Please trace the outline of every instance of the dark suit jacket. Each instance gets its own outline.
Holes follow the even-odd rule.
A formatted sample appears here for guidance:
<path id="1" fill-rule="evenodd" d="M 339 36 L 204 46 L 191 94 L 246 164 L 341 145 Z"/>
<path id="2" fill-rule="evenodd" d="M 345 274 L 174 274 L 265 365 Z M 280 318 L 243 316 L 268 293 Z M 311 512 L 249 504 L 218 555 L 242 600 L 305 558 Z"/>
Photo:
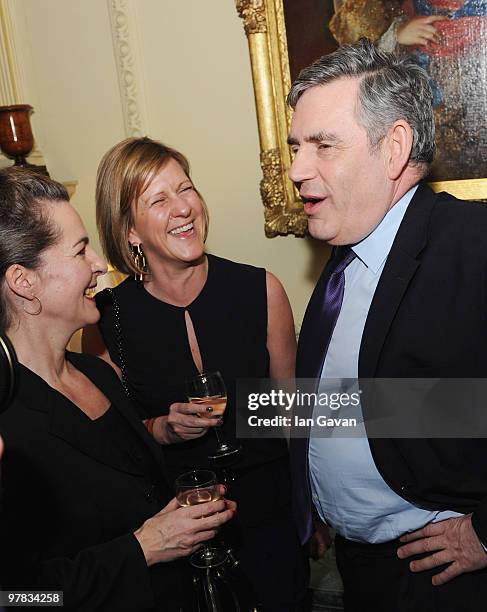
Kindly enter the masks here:
<path id="1" fill-rule="evenodd" d="M 434 378 L 487 377 L 487 205 L 480 203 L 460 201 L 445 193 L 437 194 L 421 182 L 408 208 L 396 236 L 371 304 L 362 337 L 359 359 L 359 378 Z M 394 491 L 406 499 L 428 509 L 474 512 L 473 522 L 479 538 L 487 543 L 487 441 L 483 439 L 368 439 L 377 469 Z M 319 378 L 323 357 L 315 325 L 321 305 L 322 287 L 330 274 L 327 265 L 308 305 L 300 335 L 297 364 L 297 377 Z M 292 462 L 301 532 L 309 516 L 311 506 L 307 470 L 307 441 L 293 440 L 291 447 Z M 365 421 L 371 408 L 365 396 L 362 401 Z"/>
<path id="2" fill-rule="evenodd" d="M 148 434 L 132 409 L 113 370 L 99 359 L 86 355 L 68 354 L 69 360 L 102 390 L 133 430 L 135 457 L 142 446 L 154 471 L 147 473 L 138 468 L 137 461 L 116 451 L 110 440 L 99 439 L 92 422 L 82 411 L 27 368 L 20 366 L 18 393 L 12 405 L 0 419 L 0 431 L 6 443 L 2 474 L 4 496 L 2 501 L 0 557 L 2 588 L 49 589 L 64 591 L 65 608 L 80 611 L 131 611 L 154 609 L 172 610 L 170 603 L 180 581 L 180 569 L 177 563 L 165 563 L 147 567 L 142 551 L 133 533 L 145 520 L 159 511 L 172 495 L 163 479 L 164 469 L 160 448 Z"/>

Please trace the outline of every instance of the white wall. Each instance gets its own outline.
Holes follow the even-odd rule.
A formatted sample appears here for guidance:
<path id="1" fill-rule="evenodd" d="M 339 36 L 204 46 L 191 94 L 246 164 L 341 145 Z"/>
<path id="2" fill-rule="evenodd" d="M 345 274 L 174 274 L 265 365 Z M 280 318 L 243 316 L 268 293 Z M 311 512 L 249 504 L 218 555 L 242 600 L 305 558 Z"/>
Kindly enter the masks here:
<path id="1" fill-rule="evenodd" d="M 52 177 L 62 181 L 77 180 L 78 184 L 73 202 L 80 211 L 94 243 L 98 244 L 94 214 L 94 193 L 96 169 L 100 158 L 110 145 L 124 137 L 123 123 L 107 6 L 103 0 L 16 0 L 11 4 L 19 33 L 16 42 L 21 60 L 25 87 L 31 97 L 26 101 L 34 106 L 35 112 L 32 122 L 37 142 Z"/>
<path id="2" fill-rule="evenodd" d="M 136 0 L 133 26 L 138 38 L 137 51 L 139 55 L 137 82 L 145 107 L 147 133 L 182 150 L 190 158 L 194 178 L 209 205 L 211 217 L 209 250 L 222 256 L 266 267 L 277 275 L 285 285 L 299 325 L 317 274 L 328 254 L 327 248 L 312 241 L 291 236 L 269 239 L 264 236 L 263 210 L 259 193 L 260 170 L 258 137 L 247 43 L 242 24 L 232 0 Z M 93 240 L 97 245 L 94 215 L 94 185 L 96 169 L 101 156 L 111 145 L 125 137 L 125 133 L 107 3 L 101 0 L 16 0 L 11 5 L 18 35 L 18 48 L 28 100 L 35 108 L 33 128 L 51 175 L 58 180 L 78 180 L 78 186 L 73 202 L 81 212 Z"/>

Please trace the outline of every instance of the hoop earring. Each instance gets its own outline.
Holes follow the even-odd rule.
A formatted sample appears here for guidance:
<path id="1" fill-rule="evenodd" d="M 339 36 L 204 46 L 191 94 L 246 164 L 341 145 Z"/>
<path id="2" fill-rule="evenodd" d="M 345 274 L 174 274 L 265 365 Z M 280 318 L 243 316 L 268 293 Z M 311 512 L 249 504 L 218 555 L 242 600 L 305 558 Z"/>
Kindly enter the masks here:
<path id="1" fill-rule="evenodd" d="M 23 303 L 22 307 L 25 313 L 35 316 L 39 314 L 42 310 L 42 304 L 40 300 L 37 296 L 33 296 L 33 298 L 32 299 L 37 301 L 38 305 L 38 306 L 37 310 L 33 312 L 26 309 L 25 308 L 25 300 Z"/>
<path id="2" fill-rule="evenodd" d="M 130 253 L 135 267 L 137 271 L 134 275 L 135 281 L 144 281 L 144 275 L 148 275 L 149 270 L 143 250 L 142 246 L 140 243 L 136 245 L 130 245 Z"/>

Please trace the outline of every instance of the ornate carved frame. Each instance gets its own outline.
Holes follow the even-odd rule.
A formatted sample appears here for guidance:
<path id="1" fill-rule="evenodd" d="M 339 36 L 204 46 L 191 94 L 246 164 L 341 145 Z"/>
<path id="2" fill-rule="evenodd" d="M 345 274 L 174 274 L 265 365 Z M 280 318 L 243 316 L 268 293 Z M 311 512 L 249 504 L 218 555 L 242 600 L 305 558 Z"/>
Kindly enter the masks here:
<path id="1" fill-rule="evenodd" d="M 249 46 L 261 150 L 260 157 L 263 176 L 260 187 L 264 209 L 266 237 L 290 234 L 303 237 L 307 231 L 307 221 L 296 191 L 286 174 L 291 162 L 291 154 L 287 141 L 291 112 L 285 101 L 286 95 L 290 87 L 290 73 L 283 5 L 282 0 L 236 0 L 236 7 L 239 15 L 243 20 Z M 434 191 L 447 191 L 461 199 L 487 199 L 487 179 L 474 179 L 431 183 Z"/>
<path id="2" fill-rule="evenodd" d="M 290 76 L 287 43 L 282 0 L 236 0 L 237 13 L 242 18 L 249 45 L 261 151 L 260 156 L 263 175 L 260 187 L 264 208 L 266 236 L 271 237 L 292 233 L 298 236 L 306 235 L 307 221 L 302 209 L 302 205 L 292 184 L 287 177 L 287 169 L 291 162 L 291 155 L 287 142 L 291 113 L 285 101 L 286 95 L 290 87 Z"/>

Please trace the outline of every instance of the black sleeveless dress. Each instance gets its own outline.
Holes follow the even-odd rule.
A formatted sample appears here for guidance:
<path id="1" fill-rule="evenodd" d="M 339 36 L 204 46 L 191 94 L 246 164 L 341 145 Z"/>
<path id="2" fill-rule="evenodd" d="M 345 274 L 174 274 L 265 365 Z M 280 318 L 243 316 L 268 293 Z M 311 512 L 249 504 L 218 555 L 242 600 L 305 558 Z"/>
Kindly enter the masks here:
<path id="1" fill-rule="evenodd" d="M 267 299 L 265 270 L 208 255 L 208 278 L 202 290 L 192 303 L 185 308 L 166 303 L 152 296 L 141 283 L 129 278 L 114 289 L 119 308 L 119 319 L 126 379 L 130 392 L 142 418 L 167 414 L 172 403 L 187 401 L 183 382 L 198 373 L 191 352 L 186 329 L 185 310 L 189 312 L 199 346 L 204 371 L 221 371 L 229 395 L 222 429 L 225 440 L 232 442 L 236 440 L 236 380 L 240 378 L 263 378 L 269 376 L 269 355 L 267 349 Z M 289 579 L 298 592 L 304 588 L 304 570 L 290 510 L 291 498 L 287 446 L 284 440 L 239 440 L 243 450 L 238 463 L 233 467 L 236 479 L 227 495 L 238 502 L 237 518 L 232 526 L 234 543 L 239 550 L 243 566 L 250 565 L 248 574 L 256 573 L 255 580 L 268 590 L 274 581 L 255 569 L 258 565 L 255 556 L 264 557 L 269 568 L 263 571 L 270 573 L 275 563 L 269 558 L 267 547 L 272 557 L 285 555 L 285 564 L 297 573 L 298 579 Z M 217 442 L 210 430 L 206 435 L 196 440 L 162 447 L 167 467 L 172 478 L 191 469 L 212 467 L 207 457 Z M 97 293 L 96 300 L 101 313 L 100 328 L 112 361 L 121 367 L 121 357 L 112 298 L 107 290 Z M 270 593 L 269 598 L 278 602 L 283 590 L 283 570 L 279 568 L 280 578 L 276 576 L 275 587 L 280 593 Z M 276 546 L 271 532 L 279 522 L 283 531 L 278 537 L 285 541 Z M 253 550 L 249 528 L 258 543 L 258 551 Z M 283 599 L 279 609 L 283 612 L 287 609 Z"/>

